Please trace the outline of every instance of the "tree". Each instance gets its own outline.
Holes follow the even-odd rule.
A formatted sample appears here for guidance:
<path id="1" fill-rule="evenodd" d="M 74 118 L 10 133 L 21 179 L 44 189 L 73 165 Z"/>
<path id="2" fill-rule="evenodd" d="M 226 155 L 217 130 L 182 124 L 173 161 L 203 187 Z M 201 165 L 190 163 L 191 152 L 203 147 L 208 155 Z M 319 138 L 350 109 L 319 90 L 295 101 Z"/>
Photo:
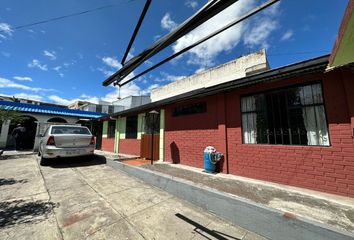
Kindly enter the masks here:
<path id="1" fill-rule="evenodd" d="M 19 111 L 8 110 L 4 109 L 0 109 L 0 124 L 2 125 L 3 122 L 9 121 L 22 122 L 27 118 L 22 116 L 21 116 Z"/>

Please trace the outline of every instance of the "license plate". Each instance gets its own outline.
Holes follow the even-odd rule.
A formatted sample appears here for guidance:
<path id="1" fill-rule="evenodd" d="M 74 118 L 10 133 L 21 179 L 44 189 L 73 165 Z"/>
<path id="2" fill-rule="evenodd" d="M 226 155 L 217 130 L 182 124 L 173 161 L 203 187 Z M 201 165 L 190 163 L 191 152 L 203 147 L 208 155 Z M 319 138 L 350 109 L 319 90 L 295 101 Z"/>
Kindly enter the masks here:
<path id="1" fill-rule="evenodd" d="M 66 154 L 69 155 L 74 155 L 80 153 L 77 151 L 66 151 Z"/>

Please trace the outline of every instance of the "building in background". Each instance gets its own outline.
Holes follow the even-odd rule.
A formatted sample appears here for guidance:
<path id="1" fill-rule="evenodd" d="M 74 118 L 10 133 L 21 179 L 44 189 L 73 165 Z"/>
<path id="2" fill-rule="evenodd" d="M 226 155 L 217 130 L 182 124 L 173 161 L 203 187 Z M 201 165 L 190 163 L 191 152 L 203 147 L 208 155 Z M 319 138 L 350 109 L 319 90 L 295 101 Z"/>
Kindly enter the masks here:
<path id="1" fill-rule="evenodd" d="M 145 104 L 150 103 L 150 96 L 129 96 L 124 98 L 117 100 L 113 102 L 102 101 L 102 100 L 97 104 L 85 101 L 77 101 L 72 104 L 71 104 L 67 107 L 71 109 L 76 109 L 85 111 L 98 112 L 104 113 L 111 114 L 132 108 Z"/>
<path id="2" fill-rule="evenodd" d="M 34 100 L 22 98 L 20 98 L 13 96 L 4 96 L 0 95 L 0 101 L 6 101 L 15 102 L 31 104 L 36 105 L 47 106 L 63 108 L 69 108 L 66 106 L 56 104 L 50 103 Z"/>
<path id="3" fill-rule="evenodd" d="M 40 104 L 33 104 L 10 101 L 0 101 L 0 109 L 18 112 L 19 116 L 23 117 L 21 124 L 26 128 L 25 141 L 24 139 L 25 144 L 24 148 L 31 149 L 35 151 L 38 150 L 40 135 L 44 133 L 48 126 L 54 124 L 76 124 L 85 125 L 90 128 L 94 135 L 99 136 L 98 144 L 100 144 L 100 138 L 102 133 L 97 131 L 102 123 L 98 123 L 94 121 L 106 115 L 105 114 L 71 109 L 59 107 L 47 106 Z M 14 144 L 14 140 L 11 134 L 13 130 L 19 122 L 15 121 L 4 121 L 0 127 L 0 148 L 11 148 Z"/>

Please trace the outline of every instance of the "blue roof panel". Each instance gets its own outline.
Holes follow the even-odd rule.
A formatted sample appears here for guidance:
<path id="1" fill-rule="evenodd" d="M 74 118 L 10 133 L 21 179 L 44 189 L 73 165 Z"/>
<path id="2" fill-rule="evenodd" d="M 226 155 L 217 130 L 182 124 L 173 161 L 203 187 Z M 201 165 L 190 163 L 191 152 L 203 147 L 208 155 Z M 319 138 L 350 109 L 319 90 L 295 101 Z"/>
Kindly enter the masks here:
<path id="1" fill-rule="evenodd" d="M 0 101 L 0 108 L 7 110 L 15 110 L 23 112 L 30 112 L 37 113 L 50 114 L 66 116 L 84 117 L 87 118 L 96 119 L 109 115 L 102 113 L 92 112 L 86 111 L 69 109 L 56 107 L 29 104 L 16 102 L 4 101 Z"/>

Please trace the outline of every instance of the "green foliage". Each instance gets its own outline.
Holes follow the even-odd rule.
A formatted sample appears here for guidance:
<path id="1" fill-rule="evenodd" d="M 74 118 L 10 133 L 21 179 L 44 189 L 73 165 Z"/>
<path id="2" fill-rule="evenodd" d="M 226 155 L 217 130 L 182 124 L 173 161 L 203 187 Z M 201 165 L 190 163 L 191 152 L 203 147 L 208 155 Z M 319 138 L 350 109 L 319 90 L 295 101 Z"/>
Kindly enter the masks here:
<path id="1" fill-rule="evenodd" d="M 2 124 L 4 122 L 9 120 L 12 121 L 20 123 L 26 120 L 26 117 L 20 115 L 21 113 L 17 111 L 10 110 L 0 109 L 0 124 Z"/>

